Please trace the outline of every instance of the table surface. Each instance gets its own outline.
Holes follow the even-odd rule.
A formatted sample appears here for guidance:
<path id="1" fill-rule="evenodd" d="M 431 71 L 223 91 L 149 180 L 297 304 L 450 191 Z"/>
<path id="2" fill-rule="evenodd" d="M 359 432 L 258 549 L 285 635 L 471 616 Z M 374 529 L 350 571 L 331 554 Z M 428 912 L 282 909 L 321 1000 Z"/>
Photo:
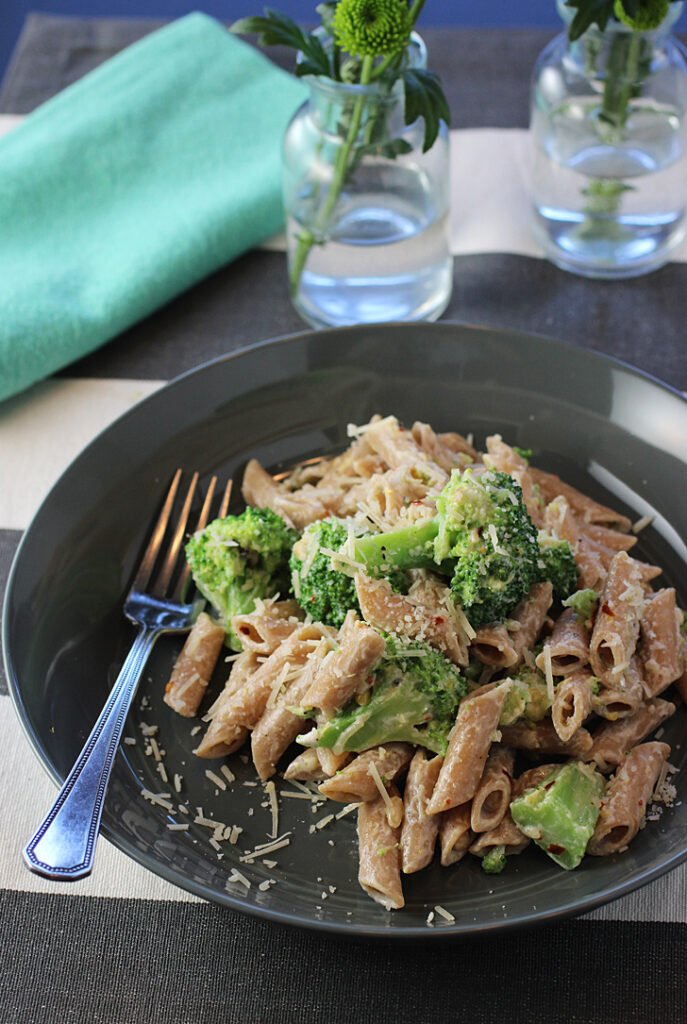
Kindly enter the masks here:
<path id="1" fill-rule="evenodd" d="M 0 982 L 0 1022 L 210 1024 L 214 1022 L 367 1021 L 497 1021 L 505 1014 L 517 1021 L 631 1022 L 684 1020 L 687 1003 L 687 871 L 685 866 L 637 893 L 586 916 L 499 939 L 436 945 L 374 946 L 285 929 L 194 900 L 133 864 L 103 841 L 93 878 L 77 885 L 51 884 L 22 872 L 17 853 L 53 791 L 16 725 L 0 668 L 0 713 L 7 737 L 0 759 L 0 792 L 7 795 L 19 765 L 28 778 L 29 796 L 12 816 L 0 846 L 0 934 L 4 968 Z M 32 512 L 62 466 L 109 420 L 165 381 L 213 357 L 269 337 L 303 329 L 288 301 L 282 252 L 260 249 L 243 256 L 96 352 L 0 407 L 0 465 L 30 465 L 23 493 L 0 499 L 0 593 L 4 591 L 11 560 Z M 676 261 L 648 277 L 623 283 L 590 282 L 567 275 L 531 254 L 463 251 L 455 259 L 453 298 L 444 319 L 539 332 L 620 358 L 682 390 L 687 389 L 687 262 Z M 528 123 L 528 78 L 535 59 L 551 33 L 535 30 L 425 30 L 432 68 L 440 73 L 449 98 L 455 129 L 525 129 Z M 136 20 L 84 20 L 35 15 L 29 18 L 0 93 L 1 114 L 24 114 L 159 23 Z"/>

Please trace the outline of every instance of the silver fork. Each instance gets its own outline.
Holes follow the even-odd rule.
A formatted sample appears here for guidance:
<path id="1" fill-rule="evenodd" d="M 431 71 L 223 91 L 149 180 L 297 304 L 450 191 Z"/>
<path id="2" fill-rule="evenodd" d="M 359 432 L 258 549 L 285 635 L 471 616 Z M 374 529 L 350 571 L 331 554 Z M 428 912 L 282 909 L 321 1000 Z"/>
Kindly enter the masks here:
<path id="1" fill-rule="evenodd" d="M 140 628 L 102 712 L 52 807 L 24 850 L 24 859 L 31 870 L 50 879 L 75 880 L 91 872 L 105 795 L 125 721 L 143 671 L 156 640 L 164 633 L 183 632 L 191 629 L 203 603 L 184 601 L 189 572 L 186 565 L 179 571 L 175 586 L 171 587 L 198 479 L 197 472 L 192 478 L 163 556 L 162 547 L 169 525 L 182 473 L 177 470 L 124 604 L 124 614 Z M 216 483 L 212 477 L 195 529 L 202 529 L 208 521 Z M 231 490 L 231 479 L 225 491 L 218 514 L 226 516 Z M 161 556 L 162 564 L 150 582 Z"/>

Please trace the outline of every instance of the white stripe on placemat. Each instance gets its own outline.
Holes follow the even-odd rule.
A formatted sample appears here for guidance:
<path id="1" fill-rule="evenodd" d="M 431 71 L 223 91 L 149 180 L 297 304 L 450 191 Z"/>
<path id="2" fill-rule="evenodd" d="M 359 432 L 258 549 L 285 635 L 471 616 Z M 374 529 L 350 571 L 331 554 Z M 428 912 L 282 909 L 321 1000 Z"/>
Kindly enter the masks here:
<path id="1" fill-rule="evenodd" d="M 532 234 L 528 188 L 531 154 L 529 133 L 526 129 L 479 128 L 450 131 L 451 155 L 451 248 L 454 255 L 503 253 L 542 258 L 544 252 Z M 8 131 L 23 119 L 18 115 L 0 115 L 0 135 Z M 281 233 L 262 247 L 282 252 L 285 247 L 285 236 Z M 673 255 L 672 261 L 687 262 L 687 238 Z"/>
<path id="2" fill-rule="evenodd" d="M 15 483 L 0 488 L 0 528 L 25 530 L 50 489 L 71 462 L 94 437 L 137 403 L 158 389 L 164 381 L 114 379 L 55 379 L 35 384 L 31 389 L 0 405 L 0 480 Z"/>
<path id="3" fill-rule="evenodd" d="M 0 805 L 3 809 L 2 822 L 3 839 L 0 843 L 0 888 L 36 892 L 165 900 L 198 900 L 194 896 L 163 880 L 133 861 L 106 840 L 101 839 L 97 846 L 93 875 L 76 883 L 52 882 L 28 871 L 23 862 L 21 850 L 39 824 L 39 816 L 47 812 L 58 792 L 33 753 L 23 733 L 9 696 L 0 696 L 0 734 L 3 738 L 3 753 L 0 759 Z M 25 797 L 27 793 L 32 794 L 29 801 Z"/>
<path id="4" fill-rule="evenodd" d="M 23 734 L 9 697 L 0 695 L 0 734 L 3 738 L 3 756 L 0 760 L 0 805 L 3 809 L 3 840 L 0 844 L 0 889 L 108 897 L 162 900 L 197 900 L 194 896 L 166 882 L 131 860 L 105 840 L 99 841 L 94 869 L 90 877 L 77 883 L 51 882 L 29 872 L 23 865 L 21 850 L 38 824 L 37 815 L 47 811 L 56 794 L 56 789 L 39 763 Z M 687 923 L 687 864 L 649 886 L 593 913 L 595 919 L 626 921 L 653 921 Z M 17 786 L 31 794 L 31 800 L 17 799 Z"/>

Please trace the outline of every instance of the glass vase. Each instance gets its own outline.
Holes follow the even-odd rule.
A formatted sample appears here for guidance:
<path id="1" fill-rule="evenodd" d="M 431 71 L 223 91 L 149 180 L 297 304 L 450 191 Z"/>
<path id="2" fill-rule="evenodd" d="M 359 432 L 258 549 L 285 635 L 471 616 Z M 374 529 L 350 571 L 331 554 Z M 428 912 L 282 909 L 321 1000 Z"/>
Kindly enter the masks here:
<path id="1" fill-rule="evenodd" d="M 654 31 L 636 32 L 612 20 L 603 32 L 594 25 L 572 44 L 564 31 L 542 53 L 534 70 L 531 97 L 531 133 L 534 145 L 532 192 L 535 232 L 549 259 L 562 268 L 588 277 L 618 279 L 642 274 L 663 265 L 684 236 L 687 199 L 687 64 L 684 50 L 670 32 L 683 4 L 672 3 L 665 21 Z M 563 19 L 569 22 L 574 12 L 559 0 L 558 7 Z"/>
<path id="2" fill-rule="evenodd" d="M 423 153 L 424 121 L 405 126 L 402 84 L 399 80 L 391 87 L 378 84 L 363 87 L 309 76 L 310 97 L 294 116 L 286 131 L 283 146 L 283 196 L 285 208 L 289 283 L 292 302 L 304 320 L 315 327 L 373 322 L 435 320 L 446 309 L 452 289 L 452 260 L 449 245 L 449 166 L 448 133 L 443 123 L 438 137 L 428 152 Z M 424 64 L 425 51 L 421 40 L 415 36 L 407 57 L 414 64 Z"/>

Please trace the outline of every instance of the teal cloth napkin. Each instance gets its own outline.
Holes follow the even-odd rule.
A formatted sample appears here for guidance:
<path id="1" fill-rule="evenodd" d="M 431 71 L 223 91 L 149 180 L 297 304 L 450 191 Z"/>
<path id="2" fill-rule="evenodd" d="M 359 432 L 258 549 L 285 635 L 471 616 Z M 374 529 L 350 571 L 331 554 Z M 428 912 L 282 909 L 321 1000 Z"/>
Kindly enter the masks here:
<path id="1" fill-rule="evenodd" d="M 0 141 L 0 401 L 101 345 L 205 276 L 278 231 L 283 223 L 281 199 L 281 137 L 292 113 L 306 97 L 306 87 L 206 15 L 194 12 L 137 42 L 37 109 Z"/>

